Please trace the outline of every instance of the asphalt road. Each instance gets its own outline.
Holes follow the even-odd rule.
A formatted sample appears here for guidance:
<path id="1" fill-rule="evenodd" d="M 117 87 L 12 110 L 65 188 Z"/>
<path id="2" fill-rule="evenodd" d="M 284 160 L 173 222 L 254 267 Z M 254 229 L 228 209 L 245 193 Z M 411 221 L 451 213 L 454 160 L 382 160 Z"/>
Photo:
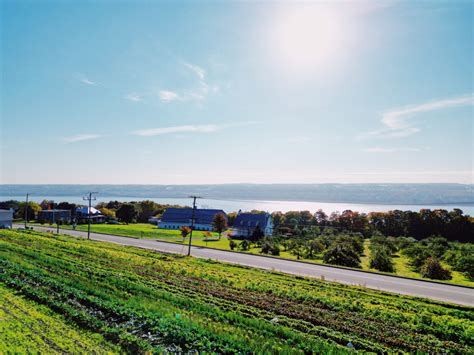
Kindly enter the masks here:
<path id="1" fill-rule="evenodd" d="M 191 255 L 196 257 L 249 266 L 258 268 L 278 271 L 291 274 L 316 278 L 323 278 L 328 281 L 332 281 L 352 285 L 357 285 L 373 289 L 421 297 L 452 303 L 470 306 L 474 306 L 474 289 L 445 284 L 434 283 L 420 280 L 406 279 L 398 277 L 362 272 L 354 270 L 343 269 L 327 266 L 273 258 L 256 255 L 237 253 L 221 250 L 192 246 Z M 91 233 L 91 240 L 110 242 L 123 245 L 139 247 L 172 253 L 187 254 L 187 246 L 148 239 L 137 239 L 105 234 Z M 87 233 L 79 231 L 61 229 L 61 233 L 77 237 L 86 237 Z M 45 231 L 54 229 L 49 227 L 34 227 L 35 230 Z"/>

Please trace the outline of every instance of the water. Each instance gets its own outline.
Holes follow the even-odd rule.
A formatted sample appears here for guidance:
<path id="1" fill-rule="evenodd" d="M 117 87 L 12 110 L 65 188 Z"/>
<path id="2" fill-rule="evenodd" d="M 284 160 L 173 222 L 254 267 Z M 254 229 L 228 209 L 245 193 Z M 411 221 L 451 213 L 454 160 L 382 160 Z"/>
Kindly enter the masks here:
<path id="1" fill-rule="evenodd" d="M 391 210 L 405 210 L 418 211 L 423 208 L 430 209 L 442 209 L 451 210 L 455 208 L 459 208 L 469 215 L 474 216 L 474 205 L 470 204 L 462 205 L 453 205 L 449 204 L 437 205 L 414 205 L 406 204 L 402 205 L 392 204 L 366 204 L 344 203 L 311 202 L 299 201 L 279 201 L 257 200 L 232 200 L 210 199 L 198 199 L 198 208 L 209 208 L 222 209 L 227 212 L 231 212 L 240 210 L 245 211 L 256 209 L 270 212 L 279 211 L 283 212 L 308 210 L 314 212 L 321 208 L 327 214 L 337 211 L 341 212 L 349 209 L 355 211 L 367 213 L 370 212 L 385 212 Z M 97 195 L 97 200 L 93 203 L 106 202 L 116 200 L 124 202 L 137 201 L 148 199 L 161 204 L 191 205 L 193 200 L 186 198 L 155 198 L 112 196 L 101 197 Z M 35 195 L 30 197 L 30 201 L 39 202 L 45 199 L 52 200 L 56 202 L 66 201 L 71 203 L 82 204 L 86 203 L 81 196 L 47 196 Z M 12 196 L 0 196 L 0 201 L 9 200 L 14 200 L 25 201 L 25 195 L 14 195 Z"/>

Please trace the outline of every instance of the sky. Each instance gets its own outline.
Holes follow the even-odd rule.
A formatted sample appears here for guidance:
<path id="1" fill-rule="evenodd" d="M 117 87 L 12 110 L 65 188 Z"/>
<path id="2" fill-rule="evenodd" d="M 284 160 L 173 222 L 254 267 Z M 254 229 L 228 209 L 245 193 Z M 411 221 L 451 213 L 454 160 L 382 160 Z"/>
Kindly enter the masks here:
<path id="1" fill-rule="evenodd" d="M 55 2 L 1 1 L 1 69 L 0 182 L 7 184 L 208 184 L 231 183 L 473 183 L 474 128 L 473 5 L 471 1 L 433 1 L 261 2 L 59 1 Z"/>

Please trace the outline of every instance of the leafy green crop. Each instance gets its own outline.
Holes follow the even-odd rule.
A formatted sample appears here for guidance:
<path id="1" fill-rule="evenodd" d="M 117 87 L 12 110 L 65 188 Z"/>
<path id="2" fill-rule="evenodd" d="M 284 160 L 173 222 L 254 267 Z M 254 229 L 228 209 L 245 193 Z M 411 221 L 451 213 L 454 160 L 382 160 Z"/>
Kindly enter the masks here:
<path id="1" fill-rule="evenodd" d="M 94 332 L 128 352 L 194 351 L 228 353 L 335 353 L 354 352 L 344 346 L 350 341 L 357 351 L 382 352 L 472 352 L 474 343 L 474 314 L 470 308 L 386 293 L 210 261 L 170 255 L 134 248 L 61 236 L 55 237 L 37 232 L 0 231 L 0 283 L 35 302 L 44 306 L 85 330 Z"/>

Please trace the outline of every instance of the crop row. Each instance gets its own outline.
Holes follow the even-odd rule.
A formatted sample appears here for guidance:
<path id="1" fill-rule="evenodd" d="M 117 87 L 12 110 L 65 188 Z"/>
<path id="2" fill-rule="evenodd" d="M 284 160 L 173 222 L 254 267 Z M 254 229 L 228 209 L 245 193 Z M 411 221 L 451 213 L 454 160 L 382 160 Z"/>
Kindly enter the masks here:
<path id="1" fill-rule="evenodd" d="M 30 298 L 46 305 L 84 327 L 100 333 L 129 350 L 184 351 L 253 352 L 264 351 L 339 352 L 345 349 L 339 346 L 351 341 L 359 350 L 382 352 L 390 350 L 437 352 L 468 352 L 473 347 L 474 329 L 471 309 L 447 305 L 335 284 L 200 260 L 171 256 L 137 249 L 61 237 L 56 239 L 37 233 L 0 232 L 0 281 Z"/>

